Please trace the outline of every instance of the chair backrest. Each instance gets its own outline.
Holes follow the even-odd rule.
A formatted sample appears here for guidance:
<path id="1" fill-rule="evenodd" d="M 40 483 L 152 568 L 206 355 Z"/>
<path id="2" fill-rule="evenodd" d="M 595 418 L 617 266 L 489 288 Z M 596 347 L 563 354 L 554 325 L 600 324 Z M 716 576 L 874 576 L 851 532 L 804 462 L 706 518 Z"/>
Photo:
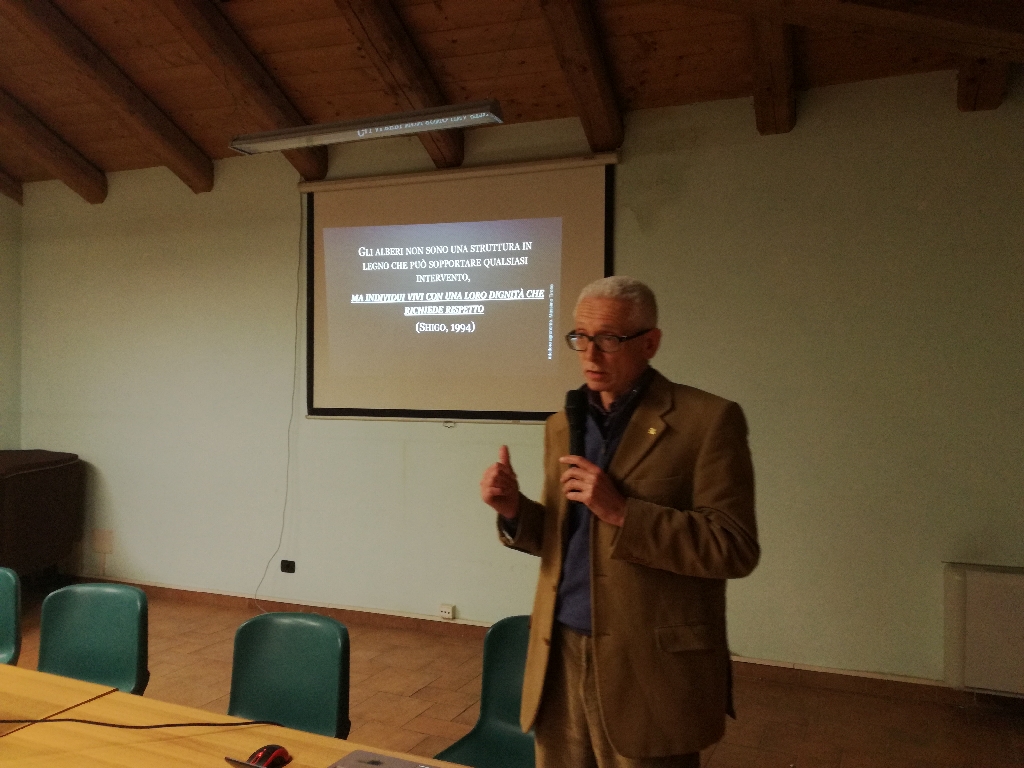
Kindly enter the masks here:
<path id="1" fill-rule="evenodd" d="M 350 728 L 349 712 L 349 641 L 347 629 L 334 619 L 315 614 L 297 613 L 268 613 L 246 621 L 236 631 L 228 714 L 246 719 L 269 720 L 288 727 L 338 738 L 346 738 Z"/>
<path id="2" fill-rule="evenodd" d="M 148 606 L 145 593 L 136 587 L 120 584 L 93 583 L 72 585 L 55 591 L 47 596 L 42 604 L 38 670 L 111 686 L 125 692 L 142 694 L 148 683 Z"/>
<path id="3" fill-rule="evenodd" d="M 17 573 L 11 569 L 0 567 L 0 663 L 13 665 L 17 663 L 20 654 L 21 638 L 20 622 L 21 606 L 20 583 Z"/>
<path id="4" fill-rule="evenodd" d="M 481 724 L 490 722 L 510 725 L 519 731 L 521 697 L 529 634 L 529 615 L 518 615 L 504 618 L 492 625 L 486 635 L 484 645 L 480 719 Z"/>

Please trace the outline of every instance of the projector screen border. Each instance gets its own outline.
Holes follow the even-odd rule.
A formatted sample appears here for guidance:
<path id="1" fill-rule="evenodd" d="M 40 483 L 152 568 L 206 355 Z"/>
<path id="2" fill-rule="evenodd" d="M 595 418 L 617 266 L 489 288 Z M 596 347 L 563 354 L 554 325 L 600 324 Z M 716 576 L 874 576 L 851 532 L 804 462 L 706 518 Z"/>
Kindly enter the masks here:
<path id="1" fill-rule="evenodd" d="M 615 176 L 614 169 L 619 160 L 618 152 L 495 165 L 487 165 L 375 177 L 364 177 L 299 183 L 298 190 L 304 194 L 306 297 L 306 419 L 326 419 L 454 422 L 459 423 L 541 424 L 556 411 L 451 410 L 399 409 L 343 407 L 315 407 L 314 402 L 314 309 L 315 285 L 313 263 L 316 232 L 314 194 L 318 192 L 431 182 L 443 179 L 466 178 L 512 174 L 522 174 L 601 165 L 605 166 L 604 247 L 603 272 L 606 277 L 614 274 Z"/>
<path id="2" fill-rule="evenodd" d="M 338 409 L 320 408 L 314 413 L 306 413 L 306 419 L 345 420 L 363 420 L 409 422 L 432 422 L 440 424 L 454 423 L 495 424 L 513 424 L 536 425 L 543 424 L 552 413 L 541 412 L 457 411 L 432 411 L 380 409 Z M 335 414 L 333 410 L 344 411 L 375 411 L 387 415 L 372 415 L 357 413 Z M 424 416 L 423 413 L 444 413 L 448 416 Z M 396 415 L 404 413 L 410 415 Z"/>

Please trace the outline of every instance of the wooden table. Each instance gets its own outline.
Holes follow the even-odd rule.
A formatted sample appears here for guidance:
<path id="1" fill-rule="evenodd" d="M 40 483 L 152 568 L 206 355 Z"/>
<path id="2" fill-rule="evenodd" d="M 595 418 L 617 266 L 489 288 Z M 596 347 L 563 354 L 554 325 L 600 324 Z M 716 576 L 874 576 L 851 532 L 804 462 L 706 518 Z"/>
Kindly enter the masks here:
<path id="1" fill-rule="evenodd" d="M 244 760 L 259 747 L 269 743 L 284 745 L 294 758 L 288 768 L 325 768 L 351 752 L 361 749 L 399 757 L 429 766 L 451 766 L 444 762 L 411 756 L 277 726 L 221 726 L 148 730 L 128 730 L 73 723 L 39 723 L 0 738 L 0 766 L 15 765 L 19 768 L 165 768 L 228 768 L 224 756 Z M 239 722 L 235 718 L 115 691 L 77 706 L 61 716 L 140 725 L 175 722 Z"/>
<path id="2" fill-rule="evenodd" d="M 0 665 L 0 719 L 43 719 L 66 711 L 81 704 L 112 693 L 115 689 L 110 687 L 8 665 Z M 0 737 L 27 727 L 26 725 L 0 724 Z"/>

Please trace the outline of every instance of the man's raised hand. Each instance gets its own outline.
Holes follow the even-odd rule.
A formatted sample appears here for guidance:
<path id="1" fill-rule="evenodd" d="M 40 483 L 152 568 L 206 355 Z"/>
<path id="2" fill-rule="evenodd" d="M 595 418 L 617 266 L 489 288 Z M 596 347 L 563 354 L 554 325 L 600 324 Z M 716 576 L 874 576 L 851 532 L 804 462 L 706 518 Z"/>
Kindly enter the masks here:
<path id="1" fill-rule="evenodd" d="M 517 516 L 519 497 L 519 487 L 516 475 L 512 468 L 507 445 L 502 445 L 499 450 L 499 461 L 486 469 L 481 482 L 481 497 L 483 501 L 494 509 L 498 514 L 507 519 L 512 519 Z"/>
<path id="2" fill-rule="evenodd" d="M 602 521 L 620 527 L 624 524 L 626 500 L 615 486 L 610 477 L 598 466 L 581 456 L 564 456 L 559 459 L 560 463 L 567 466 L 560 479 L 564 495 L 569 500 L 583 503 Z"/>

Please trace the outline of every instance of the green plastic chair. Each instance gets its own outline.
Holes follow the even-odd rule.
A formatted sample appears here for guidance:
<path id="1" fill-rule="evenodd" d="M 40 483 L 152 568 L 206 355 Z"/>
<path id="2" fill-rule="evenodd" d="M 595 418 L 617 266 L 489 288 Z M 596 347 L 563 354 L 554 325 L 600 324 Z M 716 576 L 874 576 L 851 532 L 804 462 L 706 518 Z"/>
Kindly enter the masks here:
<path id="1" fill-rule="evenodd" d="M 148 660 L 148 606 L 145 593 L 136 587 L 120 584 L 92 583 L 71 585 L 50 593 L 42 603 L 38 670 L 110 686 L 122 691 L 142 695 L 149 681 Z"/>
<path id="2" fill-rule="evenodd" d="M 488 630 L 484 644 L 481 704 L 479 718 L 471 732 L 451 746 L 437 754 L 434 758 L 477 768 L 534 768 L 534 732 L 525 733 L 521 730 L 520 719 L 521 696 L 529 633 L 529 616 L 511 616 L 498 621 Z"/>
<path id="3" fill-rule="evenodd" d="M 21 606 L 20 581 L 16 572 L 8 568 L 0 567 L 0 664 L 16 665 L 20 654 L 21 638 L 20 622 Z"/>
<path id="4" fill-rule="evenodd" d="M 228 714 L 247 719 L 272 721 L 290 728 L 345 739 L 351 727 L 349 717 L 349 639 L 346 627 L 335 620 L 318 614 L 296 613 L 267 613 L 246 621 L 236 630 Z"/>

